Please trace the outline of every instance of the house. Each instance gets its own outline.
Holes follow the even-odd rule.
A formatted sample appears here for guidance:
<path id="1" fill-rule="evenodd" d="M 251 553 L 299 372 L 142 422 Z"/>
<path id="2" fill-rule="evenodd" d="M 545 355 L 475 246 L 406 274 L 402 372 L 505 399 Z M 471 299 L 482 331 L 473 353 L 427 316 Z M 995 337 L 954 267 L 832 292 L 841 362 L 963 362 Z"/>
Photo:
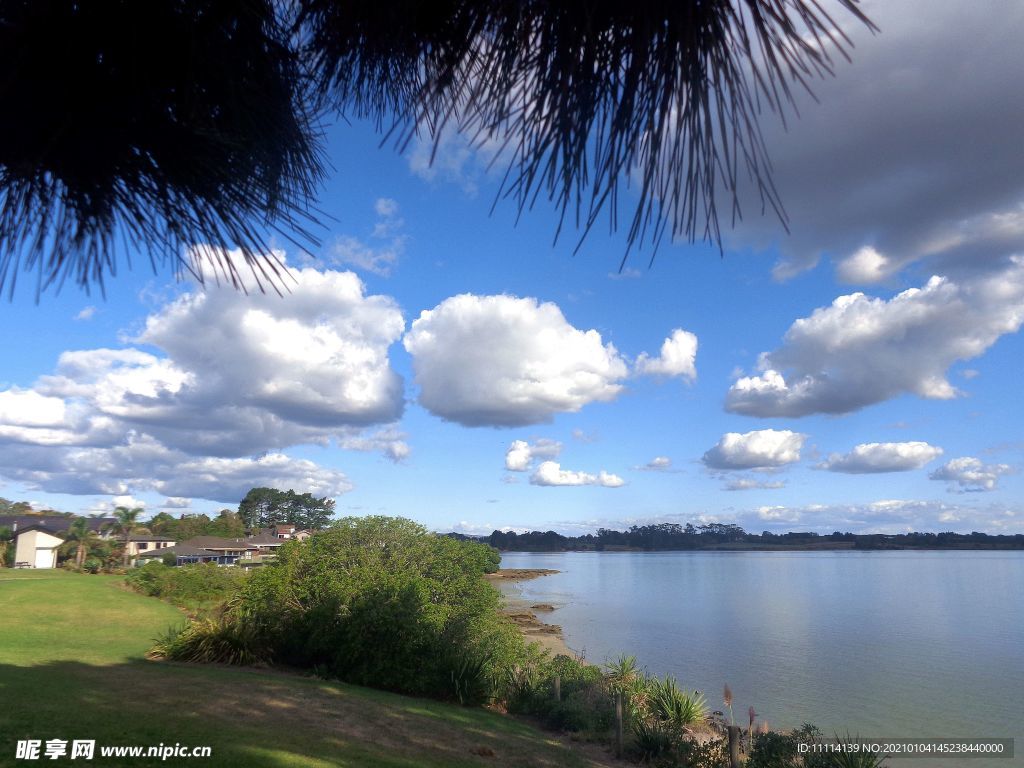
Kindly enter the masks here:
<path id="1" fill-rule="evenodd" d="M 173 556 L 177 565 L 212 562 L 221 565 L 234 565 L 240 561 L 251 561 L 254 555 L 259 553 L 260 548 L 244 539 L 232 539 L 210 536 L 198 536 L 183 542 L 177 543 L 172 546 L 156 547 L 140 553 L 137 559 L 140 564 Z"/>
<path id="2" fill-rule="evenodd" d="M 221 561 L 225 558 L 220 553 L 195 547 L 186 543 L 182 543 L 171 546 L 144 552 L 137 556 L 136 564 L 141 565 L 158 560 L 162 561 L 173 556 L 177 566 L 192 564 L 213 562 L 219 564 L 228 564 Z"/>
<path id="3" fill-rule="evenodd" d="M 129 557 L 133 559 L 139 556 L 143 553 L 175 546 L 176 542 L 173 538 L 148 534 L 129 535 L 128 544 L 128 551 Z"/>
<path id="4" fill-rule="evenodd" d="M 65 516 L 19 515 L 21 516 L 0 516 L 0 526 L 11 528 L 15 543 L 15 563 L 16 567 L 41 568 L 56 568 L 57 549 L 65 542 L 65 534 L 71 523 L 80 518 Z M 110 538 L 110 528 L 115 518 L 87 518 L 87 527 L 101 538 Z"/>
<path id="5" fill-rule="evenodd" d="M 275 523 L 270 530 L 273 535 L 281 539 L 287 539 L 292 538 L 296 530 L 296 526 L 288 523 Z"/>
<path id="6" fill-rule="evenodd" d="M 64 538 L 52 531 L 40 525 L 32 525 L 19 529 L 15 534 L 15 567 L 23 567 L 48 569 L 56 567 L 58 549 L 64 542 Z"/>
<path id="7" fill-rule="evenodd" d="M 238 538 L 231 539 L 212 536 L 197 536 L 182 543 L 192 547 L 217 553 L 222 559 L 221 564 L 233 564 L 240 559 L 250 560 L 255 553 L 259 553 L 259 547 L 253 544 L 248 543 L 246 539 Z"/>
<path id="8" fill-rule="evenodd" d="M 254 535 L 244 538 L 245 542 L 258 548 L 258 554 L 262 556 L 272 556 L 276 555 L 278 549 L 286 543 L 285 539 L 279 538 L 271 533 L 267 532 L 260 532 Z"/>

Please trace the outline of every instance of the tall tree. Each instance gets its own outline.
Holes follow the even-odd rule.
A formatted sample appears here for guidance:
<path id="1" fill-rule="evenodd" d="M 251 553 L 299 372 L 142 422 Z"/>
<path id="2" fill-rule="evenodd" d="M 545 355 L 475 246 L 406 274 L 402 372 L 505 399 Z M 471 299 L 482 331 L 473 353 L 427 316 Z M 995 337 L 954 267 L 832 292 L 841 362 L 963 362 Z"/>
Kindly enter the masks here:
<path id="1" fill-rule="evenodd" d="M 115 520 L 112 526 L 115 533 L 120 533 L 123 537 L 124 548 L 123 553 L 123 565 L 126 569 L 129 564 L 129 542 L 132 531 L 138 526 L 138 518 L 145 510 L 139 507 L 130 509 L 123 506 L 117 506 L 114 511 L 114 516 Z"/>
<path id="2" fill-rule="evenodd" d="M 321 529 L 326 526 L 334 512 L 335 504 L 334 500 L 326 497 L 319 498 L 313 497 L 311 493 L 298 494 L 293 490 L 284 491 L 266 487 L 258 487 L 250 490 L 239 505 L 238 513 L 247 528 L 253 529 L 271 526 L 275 523 L 290 523 L 301 529 Z"/>

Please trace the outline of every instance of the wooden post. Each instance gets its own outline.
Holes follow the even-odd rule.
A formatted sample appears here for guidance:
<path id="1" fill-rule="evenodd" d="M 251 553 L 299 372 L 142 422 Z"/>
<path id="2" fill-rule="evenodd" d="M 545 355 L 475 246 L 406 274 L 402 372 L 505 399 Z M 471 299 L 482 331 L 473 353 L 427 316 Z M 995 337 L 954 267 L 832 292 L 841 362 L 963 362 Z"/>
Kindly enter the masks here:
<path id="1" fill-rule="evenodd" d="M 623 751 L 623 704 L 621 691 L 617 691 L 615 698 L 616 726 L 616 756 L 621 758 Z"/>
<path id="2" fill-rule="evenodd" d="M 739 752 L 741 732 L 741 727 L 734 725 L 728 725 L 728 740 L 730 763 L 731 768 L 740 768 L 740 757 Z"/>
<path id="3" fill-rule="evenodd" d="M 554 679 L 554 692 L 555 700 L 559 702 L 561 701 L 561 691 L 560 676 L 556 675 Z"/>

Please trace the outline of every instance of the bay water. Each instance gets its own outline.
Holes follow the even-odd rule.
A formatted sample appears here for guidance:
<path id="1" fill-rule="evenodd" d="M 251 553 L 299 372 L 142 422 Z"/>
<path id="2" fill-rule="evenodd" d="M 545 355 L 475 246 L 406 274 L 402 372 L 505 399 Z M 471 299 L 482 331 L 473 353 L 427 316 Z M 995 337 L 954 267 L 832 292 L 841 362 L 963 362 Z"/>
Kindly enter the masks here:
<path id="1" fill-rule="evenodd" d="M 530 603 L 551 603 L 558 609 L 542 619 L 562 626 L 566 643 L 590 662 L 599 664 L 630 653 L 653 675 L 674 674 L 682 685 L 704 691 L 712 709 L 721 709 L 724 683 L 734 691 L 736 720 L 746 726 L 748 705 L 774 728 L 788 728 L 812 721 L 828 735 L 850 733 L 866 738 L 1015 738 L 1015 758 L 901 759 L 895 764 L 913 768 L 934 765 L 999 766 L 1024 765 L 1024 632 L 1024 551 L 747 552 L 602 553 L 503 553 L 501 568 L 554 568 L 560 573 L 516 584 L 510 588 Z"/>

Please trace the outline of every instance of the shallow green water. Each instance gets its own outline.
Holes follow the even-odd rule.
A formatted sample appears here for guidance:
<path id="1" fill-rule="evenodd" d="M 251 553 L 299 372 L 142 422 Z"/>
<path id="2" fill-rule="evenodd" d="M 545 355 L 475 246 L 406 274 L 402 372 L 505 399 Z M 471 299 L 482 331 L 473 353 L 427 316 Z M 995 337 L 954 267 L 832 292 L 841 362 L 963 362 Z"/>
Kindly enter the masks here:
<path id="1" fill-rule="evenodd" d="M 524 599 L 562 606 L 545 620 L 562 625 L 567 643 L 598 664 L 627 650 L 652 672 L 676 674 L 682 684 L 704 690 L 714 708 L 722 709 L 722 687 L 727 681 L 734 692 L 737 718 L 745 723 L 750 704 L 773 726 L 789 727 L 811 720 L 827 733 L 848 731 L 872 738 L 947 737 L 1014 737 L 1015 759 L 901 759 L 893 764 L 916 768 L 932 765 L 1001 766 L 1024 765 L 1024 552 L 734 552 L 726 553 L 505 553 L 501 567 L 558 569 L 562 573 L 519 584 Z"/>

